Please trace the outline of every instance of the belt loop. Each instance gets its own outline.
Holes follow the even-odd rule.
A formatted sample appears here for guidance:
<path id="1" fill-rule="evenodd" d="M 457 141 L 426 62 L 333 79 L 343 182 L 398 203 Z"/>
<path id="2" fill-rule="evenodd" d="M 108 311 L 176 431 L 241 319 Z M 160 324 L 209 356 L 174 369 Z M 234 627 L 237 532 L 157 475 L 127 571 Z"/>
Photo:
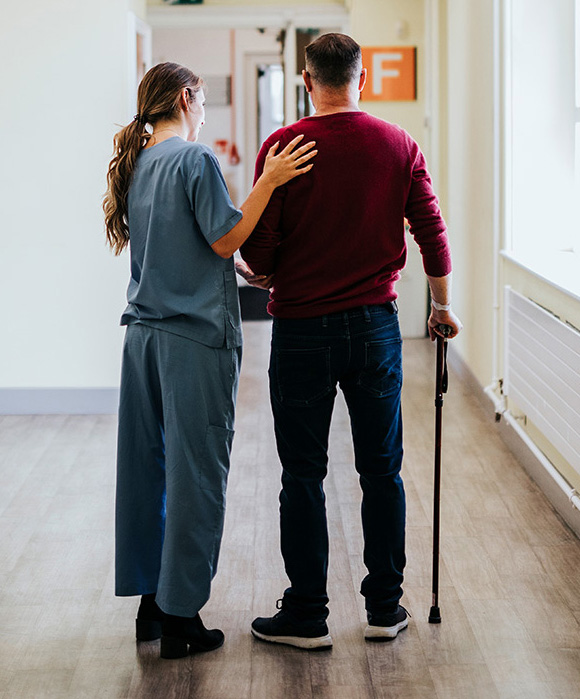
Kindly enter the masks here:
<path id="1" fill-rule="evenodd" d="M 370 322 L 371 318 L 369 310 L 367 305 L 363 305 L 362 308 L 365 322 Z"/>
<path id="2" fill-rule="evenodd" d="M 328 317 L 327 315 L 323 315 L 322 318 L 322 326 L 323 328 L 327 328 L 328 326 Z"/>

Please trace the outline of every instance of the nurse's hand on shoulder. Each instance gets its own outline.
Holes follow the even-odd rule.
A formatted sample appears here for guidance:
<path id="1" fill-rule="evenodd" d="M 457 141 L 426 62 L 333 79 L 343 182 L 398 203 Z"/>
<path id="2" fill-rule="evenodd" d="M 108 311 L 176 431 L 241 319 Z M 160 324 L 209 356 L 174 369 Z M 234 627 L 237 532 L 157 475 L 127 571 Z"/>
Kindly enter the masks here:
<path id="1" fill-rule="evenodd" d="M 313 167 L 313 163 L 307 163 L 317 154 L 318 150 L 312 150 L 315 145 L 315 141 L 311 141 L 302 146 L 297 147 L 298 143 L 305 137 L 301 134 L 293 139 L 281 152 L 276 155 L 280 142 L 276 142 L 269 150 L 265 161 L 262 175 L 275 187 L 279 186 L 283 184 L 297 176 L 305 174 Z"/>

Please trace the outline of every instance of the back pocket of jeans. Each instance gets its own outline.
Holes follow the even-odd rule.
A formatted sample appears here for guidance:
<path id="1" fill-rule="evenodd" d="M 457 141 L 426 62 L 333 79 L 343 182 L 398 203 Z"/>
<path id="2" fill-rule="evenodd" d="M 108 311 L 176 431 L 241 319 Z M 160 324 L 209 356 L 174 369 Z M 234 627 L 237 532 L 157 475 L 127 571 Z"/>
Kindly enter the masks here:
<path id="1" fill-rule="evenodd" d="M 316 402 L 332 392 L 330 372 L 330 348 L 318 348 L 314 349 L 276 349 L 275 356 L 274 379 L 276 383 L 275 392 L 281 402 L 288 405 L 299 406 L 307 406 Z"/>
<path id="2" fill-rule="evenodd" d="M 381 340 L 365 342 L 365 365 L 359 376 L 358 385 L 373 396 L 380 398 L 396 393 L 400 390 L 402 383 L 402 359 L 401 350 L 402 344 L 400 340 L 392 340 L 382 341 Z"/>
<path id="3" fill-rule="evenodd" d="M 206 429 L 205 445 L 204 452 L 199 471 L 200 479 L 200 487 L 205 490 L 220 491 L 224 493 L 226 488 L 230 462 L 230 456 L 234 431 L 220 426 L 208 425 Z"/>

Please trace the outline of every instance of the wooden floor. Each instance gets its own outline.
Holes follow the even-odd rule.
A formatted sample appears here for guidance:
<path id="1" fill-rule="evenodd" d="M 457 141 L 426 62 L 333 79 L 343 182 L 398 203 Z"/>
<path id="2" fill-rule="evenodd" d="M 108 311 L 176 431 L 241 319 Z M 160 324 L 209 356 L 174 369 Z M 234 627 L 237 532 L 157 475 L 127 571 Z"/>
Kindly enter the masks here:
<path id="1" fill-rule="evenodd" d="M 403 602 L 413 615 L 408 628 L 392 644 L 370 644 L 363 641 L 364 609 L 358 590 L 364 571 L 361 559 L 360 494 L 352 463 L 352 450 L 344 404 L 339 400 L 333 425 L 330 471 L 327 487 L 331 540 L 330 580 L 332 651 L 313 653 L 260 643 L 249 635 L 249 624 L 255 615 L 271 615 L 286 583 L 278 550 L 277 509 L 279 470 L 272 434 L 266 384 L 269 323 L 248 323 L 224 542 L 212 599 L 202 614 L 207 624 L 224 629 L 227 643 L 216 652 L 175 661 L 160 661 L 158 643 L 134 644 L 135 600 L 113 597 L 113 511 L 115 420 L 113 416 L 0 417 L 0 698 L 103 697 L 227 699 L 407 699 L 578 698 L 580 694 L 580 545 L 501 443 L 491 422 L 453 376 L 444 410 L 444 455 L 441 595 L 442 625 L 427 624 L 430 602 L 434 348 L 428 341 L 405 341 L 404 417 L 406 426 L 404 476 L 408 497 L 408 562 Z"/>

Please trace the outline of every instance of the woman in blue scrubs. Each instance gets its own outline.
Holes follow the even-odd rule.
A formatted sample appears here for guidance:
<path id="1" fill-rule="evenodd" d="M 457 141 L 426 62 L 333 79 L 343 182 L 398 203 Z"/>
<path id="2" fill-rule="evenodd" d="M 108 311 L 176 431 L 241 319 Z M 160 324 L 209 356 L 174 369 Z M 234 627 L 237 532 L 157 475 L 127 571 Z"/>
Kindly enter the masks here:
<path id="1" fill-rule="evenodd" d="M 116 595 L 123 596 L 142 595 L 137 618 L 137 640 L 161 640 L 161 657 L 174 658 L 219 647 L 225 638 L 220 630 L 206 630 L 198 612 L 208 600 L 217 565 L 224 520 L 226 486 L 234 424 L 234 409 L 241 355 L 242 335 L 233 254 L 251 233 L 275 188 L 310 170 L 314 142 L 298 147 L 301 135 L 276 156 L 277 145 L 270 151 L 263 173 L 239 211 L 232 205 L 217 159 L 209 147 L 195 143 L 205 119 L 203 81 L 185 67 L 172 63 L 161 63 L 148 71 L 138 89 L 138 115 L 116 135 L 104 204 L 107 241 L 117 255 L 130 243 L 131 269 L 127 306 L 120 323 L 127 326 L 123 353 L 118 434 L 116 518 Z"/>

